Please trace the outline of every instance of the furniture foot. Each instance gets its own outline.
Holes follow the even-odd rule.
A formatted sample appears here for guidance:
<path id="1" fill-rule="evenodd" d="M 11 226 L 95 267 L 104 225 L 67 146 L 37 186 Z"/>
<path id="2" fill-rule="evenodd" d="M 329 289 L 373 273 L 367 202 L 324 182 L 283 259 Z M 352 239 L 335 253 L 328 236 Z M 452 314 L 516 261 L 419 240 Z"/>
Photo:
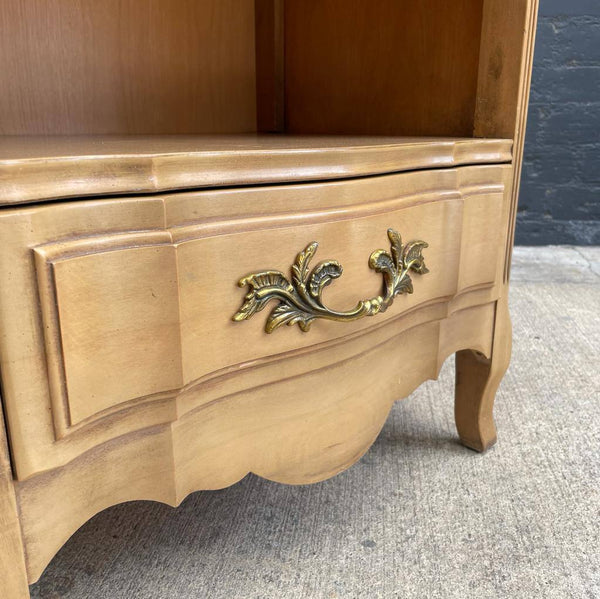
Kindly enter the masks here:
<path id="1" fill-rule="evenodd" d="M 29 588 L 25 572 L 23 556 L 18 553 L 22 551 L 22 546 L 18 546 L 13 543 L 13 531 L 1 529 L 5 523 L 0 521 L 0 597 L 8 599 L 30 599 Z"/>
<path id="2" fill-rule="evenodd" d="M 493 345 L 491 359 L 478 352 L 471 349 L 456 352 L 455 415 L 456 425 L 461 442 L 466 446 L 480 452 L 487 451 L 496 441 L 496 429 L 493 418 L 493 405 L 497 389 L 509 365 L 511 350 L 512 333 L 506 298 L 497 302 Z"/>
<path id="3" fill-rule="evenodd" d="M 19 522 L 8 450 L 2 413 L 0 409 L 0 597 L 4 599 L 29 599 L 30 595 L 25 565 L 24 550 L 21 538 L 21 530 Z"/>

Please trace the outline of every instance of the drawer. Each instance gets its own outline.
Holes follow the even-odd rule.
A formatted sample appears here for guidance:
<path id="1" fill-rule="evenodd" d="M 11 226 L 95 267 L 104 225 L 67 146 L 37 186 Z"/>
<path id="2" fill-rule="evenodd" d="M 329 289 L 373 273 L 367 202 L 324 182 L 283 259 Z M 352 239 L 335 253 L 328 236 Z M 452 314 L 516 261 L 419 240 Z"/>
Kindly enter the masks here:
<path id="1" fill-rule="evenodd" d="M 127 434 L 175 422 L 204 405 L 262 382 L 251 374 L 263 365 L 279 361 L 281 378 L 294 372 L 293 360 L 309 352 L 322 352 L 324 363 L 335 361 L 344 343 L 393 323 L 439 320 L 462 308 L 493 301 L 501 278 L 507 222 L 506 194 L 510 165 L 495 165 L 408 173 L 333 182 L 230 189 L 60 203 L 6 210 L 0 216 L 4 236 L 1 270 L 8 275 L 0 291 L 4 399 L 19 478 L 62 465 L 95 446 Z M 278 305 L 277 293 L 262 310 L 239 322 L 232 318 L 241 308 L 249 288 L 237 284 L 244 276 L 269 271 L 275 284 L 293 287 L 292 267 L 299 253 L 313 242 L 319 243 L 308 270 L 325 261 L 338 261 L 343 267 L 323 290 L 322 301 L 328 312 L 351 312 L 359 301 L 381 295 L 384 278 L 368 264 L 373 250 L 391 252 L 387 229 L 397 230 L 404 245 L 417 239 L 428 243 L 422 254 L 429 272 L 408 271 L 414 292 L 399 294 L 389 309 L 361 319 L 317 317 L 306 332 L 296 324 L 265 332 L 268 316 Z"/>

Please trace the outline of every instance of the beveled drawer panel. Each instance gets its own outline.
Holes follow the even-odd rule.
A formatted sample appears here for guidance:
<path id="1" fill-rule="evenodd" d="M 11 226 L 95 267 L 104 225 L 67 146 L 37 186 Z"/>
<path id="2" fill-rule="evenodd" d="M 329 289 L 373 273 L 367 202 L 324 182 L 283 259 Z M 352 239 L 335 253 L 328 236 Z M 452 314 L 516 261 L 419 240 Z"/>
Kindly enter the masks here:
<path id="1" fill-rule="evenodd" d="M 73 243 L 45 246 L 36 250 L 42 303 L 46 324 L 46 348 L 53 385 L 52 392 L 58 396 L 55 405 L 68 411 L 56 422 L 59 430 L 75 425 L 106 409 L 130 400 L 182 387 L 177 271 L 175 247 L 171 244 L 122 247 L 102 251 L 98 248 L 90 253 L 89 244 Z M 143 243 L 153 242 L 153 235 L 143 237 Z M 134 240 L 127 236 L 120 242 L 132 244 Z"/>
<path id="2" fill-rule="evenodd" d="M 9 426 L 31 434 L 32 442 L 19 447 L 15 454 L 20 477 L 63 464 L 89 448 L 118 436 L 173 421 L 227 392 L 227 382 L 273 360 L 281 360 L 283 377 L 287 361 L 304 352 L 343 344 L 346 339 L 403 318 L 439 319 L 462 307 L 492 302 L 503 260 L 502 239 L 506 225 L 505 187 L 509 166 L 487 166 L 394 175 L 342 182 L 185 193 L 144 198 L 112 199 L 24 208 L 3 215 L 13 219 L 16 232 L 9 249 L 21 286 L 29 291 L 19 307 L 4 289 L 2 293 L 20 315 L 39 302 L 42 311 L 38 322 L 24 323 L 30 345 L 15 343 L 15 330 L 8 326 L 2 355 Z M 369 254 L 379 248 L 390 251 L 386 230 L 392 226 L 406 242 L 419 238 L 430 244 L 423 253 L 429 274 L 411 273 L 415 293 L 398 296 L 386 312 L 351 322 L 316 319 L 308 333 L 293 325 L 265 334 L 265 321 L 274 302 L 245 322 L 232 321 L 247 291 L 235 285 L 242 276 L 258 271 L 277 270 L 288 276 L 297 253 L 315 240 L 320 244 L 313 263 L 333 258 L 342 264 L 345 272 L 324 291 L 325 304 L 338 311 L 353 309 L 358 300 L 381 294 L 382 277 L 368 266 Z M 333 348 L 323 359 L 336 362 Z M 32 412 L 51 416 L 31 419 Z"/>

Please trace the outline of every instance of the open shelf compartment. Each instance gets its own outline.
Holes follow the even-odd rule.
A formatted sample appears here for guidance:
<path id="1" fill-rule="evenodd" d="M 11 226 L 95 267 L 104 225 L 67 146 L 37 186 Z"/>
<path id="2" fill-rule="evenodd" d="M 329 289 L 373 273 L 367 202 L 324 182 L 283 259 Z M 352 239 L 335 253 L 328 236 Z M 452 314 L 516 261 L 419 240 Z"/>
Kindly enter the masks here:
<path id="1" fill-rule="evenodd" d="M 70 0 L 15 0 L 0 7 L 0 135 L 96 135 L 219 134 L 269 132 L 295 134 L 484 137 L 514 138 L 521 56 L 510 49 L 521 46 L 524 33 L 515 14 L 527 8 L 522 0 L 264 0 L 171 0 L 167 2 L 140 0 L 113 0 L 74 2 Z"/>

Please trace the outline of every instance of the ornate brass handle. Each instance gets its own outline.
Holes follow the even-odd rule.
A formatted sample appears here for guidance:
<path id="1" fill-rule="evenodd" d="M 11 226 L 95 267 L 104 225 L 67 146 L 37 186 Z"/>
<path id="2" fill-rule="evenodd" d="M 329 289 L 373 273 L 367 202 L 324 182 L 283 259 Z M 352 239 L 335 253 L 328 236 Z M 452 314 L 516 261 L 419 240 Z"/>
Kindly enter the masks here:
<path id="1" fill-rule="evenodd" d="M 281 271 L 271 270 L 250 274 L 240 279 L 238 284 L 241 288 L 247 285 L 249 289 L 242 307 L 233 317 L 234 322 L 245 320 L 263 309 L 270 300 L 276 299 L 280 302 L 270 313 L 265 326 L 266 333 L 270 333 L 284 324 L 291 325 L 298 324 L 302 331 L 307 332 L 313 320 L 320 318 L 339 321 L 351 321 L 384 312 L 393 302 L 396 295 L 414 292 L 409 270 L 423 275 L 428 272 L 421 251 L 429 246 L 426 242 L 418 240 L 410 242 L 403 246 L 399 233 L 389 228 L 387 232 L 391 245 L 391 253 L 378 249 L 370 255 L 368 267 L 383 275 L 383 294 L 370 299 L 360 300 L 353 310 L 346 312 L 339 312 L 326 307 L 322 300 L 323 289 L 342 274 L 343 268 L 339 262 L 332 260 L 320 262 L 309 274 L 309 264 L 317 249 L 318 243 L 314 241 L 298 254 L 292 268 L 291 283 Z"/>

